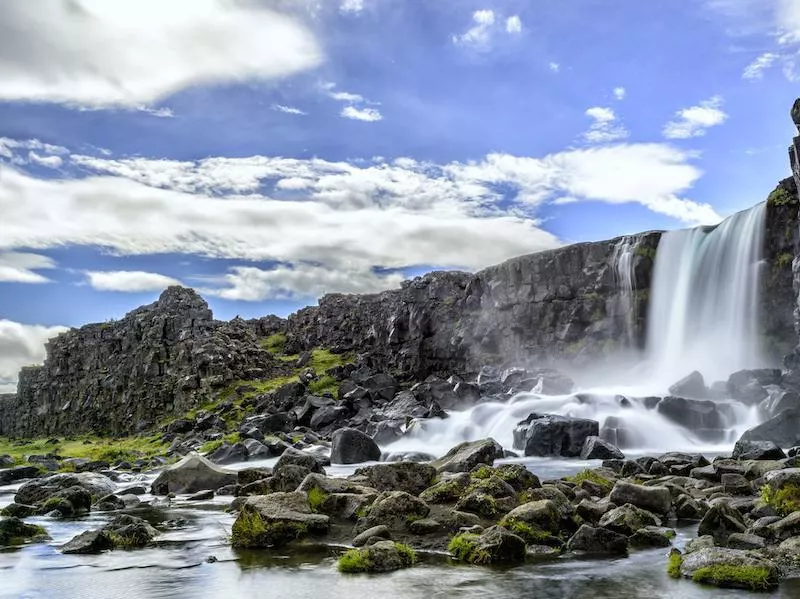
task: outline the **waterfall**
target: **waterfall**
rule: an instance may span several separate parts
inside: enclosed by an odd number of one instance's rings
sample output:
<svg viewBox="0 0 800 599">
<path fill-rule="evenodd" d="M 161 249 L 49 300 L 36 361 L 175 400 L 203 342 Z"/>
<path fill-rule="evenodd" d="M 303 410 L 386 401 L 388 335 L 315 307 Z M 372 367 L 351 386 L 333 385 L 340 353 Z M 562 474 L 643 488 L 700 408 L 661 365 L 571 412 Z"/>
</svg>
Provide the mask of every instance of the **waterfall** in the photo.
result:
<svg viewBox="0 0 800 599">
<path fill-rule="evenodd" d="M 638 243 L 638 238 L 625 236 L 615 245 L 611 255 L 610 261 L 613 268 L 613 276 L 615 287 L 619 289 L 617 312 L 622 315 L 624 330 L 624 347 L 632 348 L 636 346 L 635 333 L 636 315 L 635 288 L 635 278 L 633 270 L 635 253 Z"/>
<path fill-rule="evenodd" d="M 765 365 L 760 350 L 758 326 L 760 269 L 763 251 L 766 205 L 762 203 L 748 210 L 735 214 L 713 228 L 702 227 L 665 233 L 659 243 L 654 271 L 648 320 L 647 353 L 655 378 L 664 388 L 694 370 L 700 371 L 709 383 L 716 380 L 726 380 L 731 373 L 744 368 L 755 368 Z"/>
</svg>

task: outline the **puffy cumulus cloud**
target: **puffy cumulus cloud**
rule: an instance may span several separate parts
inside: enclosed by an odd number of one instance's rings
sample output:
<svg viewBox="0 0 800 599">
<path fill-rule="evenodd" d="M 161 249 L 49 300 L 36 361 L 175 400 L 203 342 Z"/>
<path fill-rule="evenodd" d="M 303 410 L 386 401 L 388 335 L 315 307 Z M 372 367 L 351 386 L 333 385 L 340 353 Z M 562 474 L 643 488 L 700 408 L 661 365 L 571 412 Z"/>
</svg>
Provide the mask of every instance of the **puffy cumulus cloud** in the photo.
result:
<svg viewBox="0 0 800 599">
<path fill-rule="evenodd" d="M 506 21 L 506 32 L 513 34 L 521 33 L 522 29 L 522 23 L 520 17 L 517 15 L 513 15 L 515 16 L 508 17 Z"/>
<path fill-rule="evenodd" d="M 59 326 L 50 327 L 24 324 L 7 320 L 0 320 L 0 393 L 15 393 L 18 374 L 21 367 L 40 363 L 45 359 L 44 343 L 49 339 L 69 329 Z"/>
<path fill-rule="evenodd" d="M 33 151 L 29 151 L 28 156 L 28 161 L 33 164 L 36 164 L 50 168 L 58 168 L 62 166 L 64 160 L 58 155 L 44 156 L 40 155 Z"/>
<path fill-rule="evenodd" d="M 608 143 L 627 138 L 629 134 L 625 127 L 620 124 L 616 115 L 613 109 L 605 107 L 592 107 L 587 110 L 585 114 L 594 121 L 583 135 L 584 140 L 590 143 Z"/>
<path fill-rule="evenodd" d="M 280 77 L 315 67 L 322 61 L 322 53 L 312 32 L 295 17 L 273 10 L 261 3 L 226 0 L 122 0 L 111 2 L 104 0 L 5 0 L 0 6 L 0 100 L 56 102 L 83 106 L 140 108 L 189 86 Z"/>
<path fill-rule="evenodd" d="M 676 118 L 665 125 L 662 134 L 669 139 L 683 139 L 702 136 L 706 134 L 708 128 L 720 125 L 727 120 L 728 116 L 721 108 L 723 102 L 721 97 L 715 96 L 695 106 L 679 110 L 676 114 Z"/>
<path fill-rule="evenodd" d="M 613 91 L 614 97 L 618 100 L 623 100 L 626 96 L 626 88 L 622 87 L 616 87 Z"/>
<path fill-rule="evenodd" d="M 89 285 L 95 289 L 101 291 L 136 292 L 143 292 L 160 291 L 170 286 L 183 284 L 178 280 L 161 274 L 139 271 L 86 271 L 85 274 Z"/>
<path fill-rule="evenodd" d="M 353 106 L 348 106 L 342 109 L 341 114 L 342 117 L 354 120 L 358 120 L 368 122 L 374 122 L 382 120 L 383 117 L 379 110 L 372 108 L 364 108 L 360 109 Z"/>
<path fill-rule="evenodd" d="M 270 270 L 266 270 L 254 267 L 234 267 L 220 282 L 222 286 L 203 290 L 205 292 L 225 299 L 247 301 L 260 301 L 271 298 L 319 297 L 329 292 L 350 293 L 371 293 L 399 287 L 404 277 L 399 273 L 380 275 L 369 269 L 346 269 L 334 270 L 321 266 L 305 264 L 282 265 Z"/>
<path fill-rule="evenodd" d="M 49 257 L 33 253 L 19 252 L 0 252 L 0 282 L 13 283 L 46 283 L 51 281 L 49 279 L 34 271 L 41 270 L 52 269 L 56 267 L 56 263 Z"/>
<path fill-rule="evenodd" d="M 480 50 L 487 50 L 491 48 L 493 40 L 497 34 L 506 34 L 510 36 L 516 36 L 522 32 L 522 21 L 518 15 L 512 15 L 504 19 L 500 18 L 491 8 L 473 11 L 471 20 L 472 24 L 464 33 L 453 35 L 452 40 L 454 44 L 469 47 Z"/>
</svg>

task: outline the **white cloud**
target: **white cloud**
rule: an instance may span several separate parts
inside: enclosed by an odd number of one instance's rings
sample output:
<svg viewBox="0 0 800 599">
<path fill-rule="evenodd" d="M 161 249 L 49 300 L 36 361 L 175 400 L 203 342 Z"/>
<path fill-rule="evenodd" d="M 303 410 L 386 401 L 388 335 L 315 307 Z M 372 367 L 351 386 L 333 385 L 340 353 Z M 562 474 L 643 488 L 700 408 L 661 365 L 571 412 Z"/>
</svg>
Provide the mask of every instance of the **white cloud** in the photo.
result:
<svg viewBox="0 0 800 599">
<path fill-rule="evenodd" d="M 676 114 L 676 118 L 664 126 L 662 134 L 669 139 L 685 139 L 705 135 L 708 128 L 720 125 L 727 121 L 728 115 L 721 108 L 723 101 L 721 97 L 716 96 L 702 102 L 698 105 L 679 110 Z"/>
<path fill-rule="evenodd" d="M 770 52 L 766 52 L 758 57 L 746 67 L 742 75 L 743 79 L 762 79 L 764 71 L 770 68 L 779 57 L 778 55 Z"/>
<path fill-rule="evenodd" d="M 55 268 L 56 264 L 53 260 L 48 257 L 37 254 L 22 252 L 0 252 L 0 282 L 10 283 L 45 283 L 50 282 L 49 279 L 34 271 Z"/>
<path fill-rule="evenodd" d="M 340 6 L 340 11 L 343 13 L 360 13 L 364 8 L 364 0 L 342 0 Z"/>
<path fill-rule="evenodd" d="M 614 97 L 618 100 L 623 100 L 626 96 L 626 89 L 623 87 L 616 87 L 613 91 Z"/>
<path fill-rule="evenodd" d="M 353 106 L 348 106 L 343 108 L 340 114 L 342 117 L 350 119 L 370 122 L 381 121 L 383 117 L 379 110 L 371 108 L 366 108 L 360 109 Z"/>
<path fill-rule="evenodd" d="M 28 159 L 30 163 L 32 163 L 51 168 L 58 168 L 62 166 L 64 160 L 59 156 L 55 155 L 47 156 L 42 156 L 31 150 L 28 154 Z"/>
<path fill-rule="evenodd" d="M 800 43 L 800 4 L 795 0 L 778 0 L 776 11 L 776 18 L 778 26 L 779 42 L 784 45 L 790 45 L 796 43 Z"/>
<path fill-rule="evenodd" d="M 271 270 L 265 270 L 254 267 L 234 267 L 223 279 L 224 287 L 202 290 L 205 292 L 225 299 L 247 301 L 261 301 L 271 298 L 317 298 L 328 292 L 349 293 L 372 293 L 399 287 L 404 278 L 400 273 L 379 275 L 370 270 L 333 270 L 315 265 L 299 264 L 292 266 L 279 266 Z"/>
<path fill-rule="evenodd" d="M 472 16 L 473 25 L 465 33 L 452 36 L 453 43 L 474 47 L 480 49 L 488 47 L 491 40 L 495 23 L 495 16 L 494 11 L 487 9 L 475 11 Z"/>
<path fill-rule="evenodd" d="M 506 21 L 506 31 L 511 34 L 516 34 L 521 33 L 522 29 L 522 23 L 520 17 L 517 15 L 513 15 L 515 16 L 508 17 Z"/>
<path fill-rule="evenodd" d="M 94 107 L 129 107 L 138 109 L 185 88 L 197 85 L 271 79 L 313 68 L 322 61 L 322 53 L 312 32 L 295 18 L 266 8 L 256 3 L 219 0 L 193 0 L 189 2 L 164 2 L 160 0 L 138 0 L 134 2 L 109 2 L 105 0 L 46 0 L 34 3 L 27 0 L 5 0 L 0 5 L 0 99 L 14 101 L 42 101 Z"/>
<path fill-rule="evenodd" d="M 557 73 L 560 71 L 560 63 L 554 62 L 550 62 L 548 66 L 549 66 L 549 68 L 552 72 Z"/>
<path fill-rule="evenodd" d="M 328 95 L 333 99 L 338 101 L 358 103 L 365 101 L 362 95 L 346 92 L 332 92 Z"/>
<path fill-rule="evenodd" d="M 15 393 L 18 374 L 21 367 L 40 363 L 45 359 L 45 350 L 44 345 L 47 340 L 59 334 L 68 330 L 68 328 L 59 326 L 50 327 L 24 324 L 7 320 L 0 320 L 0 393 Z"/>
<path fill-rule="evenodd" d="M 272 110 L 274 110 L 288 114 L 299 115 L 306 115 L 307 113 L 297 108 L 279 104 L 272 105 Z"/>
<path fill-rule="evenodd" d="M 583 138 L 590 143 L 608 143 L 627 138 L 630 133 L 619 123 L 616 115 L 612 109 L 607 107 L 591 107 L 584 113 L 594 121 L 583 135 Z"/>
<path fill-rule="evenodd" d="M 69 153 L 68 149 L 62 146 L 54 145 L 42 142 L 38 139 L 18 140 L 4 137 L 0 137 L 0 156 L 11 158 L 20 150 L 28 150 L 42 152 L 48 154 L 64 155 Z"/>
<path fill-rule="evenodd" d="M 85 275 L 90 286 L 99 291 L 140 292 L 160 291 L 170 286 L 183 284 L 180 281 L 160 274 L 140 271 L 85 271 Z"/>
</svg>

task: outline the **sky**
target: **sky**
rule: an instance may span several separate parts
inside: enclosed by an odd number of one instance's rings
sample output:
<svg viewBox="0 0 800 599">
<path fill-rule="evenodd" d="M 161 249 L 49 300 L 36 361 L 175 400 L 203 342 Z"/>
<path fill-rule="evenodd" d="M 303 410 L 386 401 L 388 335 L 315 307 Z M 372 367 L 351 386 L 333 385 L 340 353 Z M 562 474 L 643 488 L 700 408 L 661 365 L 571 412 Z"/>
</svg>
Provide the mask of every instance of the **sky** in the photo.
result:
<svg viewBox="0 0 800 599">
<path fill-rule="evenodd" d="M 786 149 L 793 133 L 788 111 L 800 88 L 800 0 L 689 0 L 682 2 L 627 0 L 226 0 L 2 0 L 0 12 L 0 392 L 14 392 L 19 366 L 42 361 L 45 340 L 71 327 L 118 318 L 136 306 L 153 301 L 166 286 L 179 283 L 199 290 L 220 319 L 288 314 L 330 292 L 365 293 L 397 287 L 402 280 L 436 269 L 477 270 L 517 255 L 642 231 L 712 224 L 763 199 L 788 170 Z"/>
</svg>

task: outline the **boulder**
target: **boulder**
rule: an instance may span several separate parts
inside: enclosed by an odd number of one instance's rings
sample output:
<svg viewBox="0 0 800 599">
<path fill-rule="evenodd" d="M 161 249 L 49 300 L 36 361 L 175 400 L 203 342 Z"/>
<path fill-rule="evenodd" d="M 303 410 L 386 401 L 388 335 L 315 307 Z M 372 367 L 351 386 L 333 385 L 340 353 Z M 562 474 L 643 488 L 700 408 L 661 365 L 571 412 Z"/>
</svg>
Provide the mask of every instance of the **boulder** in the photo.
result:
<svg viewBox="0 0 800 599">
<path fill-rule="evenodd" d="M 169 493 L 192 493 L 204 490 L 211 490 L 215 491 L 221 487 L 238 483 L 236 471 L 221 468 L 199 454 L 190 454 L 175 464 L 167 467 L 157 476 L 152 485 L 151 492 L 155 495 L 165 495 Z"/>
<path fill-rule="evenodd" d="M 671 546 L 672 540 L 676 535 L 675 530 L 658 526 L 646 526 L 635 531 L 629 538 L 629 542 L 632 547 L 641 548 L 666 547 Z"/>
<path fill-rule="evenodd" d="M 740 441 L 769 441 L 781 447 L 789 448 L 800 444 L 800 409 L 786 409 L 762 423 L 748 430 L 741 436 Z"/>
<path fill-rule="evenodd" d="M 779 460 L 786 457 L 784 451 L 773 442 L 764 440 L 747 440 L 742 438 L 737 441 L 734 447 L 732 455 L 734 459 L 745 460 Z"/>
<path fill-rule="evenodd" d="M 216 464 L 228 464 L 246 461 L 249 457 L 249 453 L 247 447 L 244 443 L 236 443 L 234 444 L 224 443 L 207 456 L 208 460 Z"/>
<path fill-rule="evenodd" d="M 261 548 L 273 546 L 281 546 L 309 534 L 326 534 L 330 526 L 330 518 L 326 515 L 312 513 L 306 493 L 300 492 L 278 492 L 267 495 L 251 496 L 246 499 L 232 528 L 231 543 L 236 548 Z"/>
<path fill-rule="evenodd" d="M 536 529 L 553 533 L 558 533 L 561 516 L 555 503 L 550 500 L 539 500 L 526 503 L 515 508 L 508 513 L 503 520 L 503 525 L 511 524 L 515 522 L 521 522 L 536 528 Z"/>
<path fill-rule="evenodd" d="M 727 541 L 729 536 L 734 533 L 741 533 L 745 532 L 746 526 L 742 515 L 736 510 L 723 503 L 718 503 L 711 506 L 700 522 L 697 534 L 700 536 L 709 535 L 713 537 L 716 544 L 724 545 Z"/>
<path fill-rule="evenodd" d="M 247 460 L 261 460 L 273 457 L 273 451 L 263 443 L 255 438 L 248 438 L 243 441 L 242 444 L 245 448 L 247 452 Z"/>
<path fill-rule="evenodd" d="M 47 537 L 45 530 L 39 526 L 27 524 L 15 517 L 9 517 L 0 519 L 0 547 L 20 544 L 38 537 L 45 538 Z"/>
<path fill-rule="evenodd" d="M 629 536 L 639 530 L 648 526 L 653 526 L 657 527 L 661 525 L 661 520 L 651 512 L 642 509 L 630 504 L 626 504 L 606 512 L 599 520 L 599 526 L 619 533 L 624 535 Z"/>
<path fill-rule="evenodd" d="M 65 473 L 53 475 L 45 478 L 32 480 L 22 485 L 15 495 L 15 502 L 30 505 L 41 505 L 54 496 L 62 496 L 62 492 L 76 487 L 85 491 L 87 496 L 95 496 L 102 497 L 114 493 L 116 486 L 110 478 L 98 473 Z"/>
<path fill-rule="evenodd" d="M 353 539 L 352 544 L 355 547 L 363 547 L 370 539 L 377 538 L 391 540 L 391 534 L 388 527 L 384 525 L 379 525 L 368 529 L 358 535 Z"/>
<path fill-rule="evenodd" d="M 432 485 L 437 473 L 433 465 L 413 462 L 397 462 L 393 463 L 379 464 L 358 468 L 350 478 L 352 482 L 362 483 L 381 492 L 399 490 L 414 495 L 418 495 Z"/>
<path fill-rule="evenodd" d="M 114 542 L 109 533 L 104 530 L 85 531 L 74 537 L 67 543 L 61 547 L 60 551 L 65 554 L 98 554 L 104 551 L 113 549 L 115 546 Z"/>
<path fill-rule="evenodd" d="M 12 484 L 21 480 L 37 478 L 42 476 L 42 472 L 37 466 L 18 466 L 16 467 L 0 470 L 0 486 Z"/>
<path fill-rule="evenodd" d="M 770 395 L 764 385 L 776 384 L 780 384 L 781 378 L 780 370 L 768 369 L 761 371 L 744 370 L 733 373 L 729 378 L 727 382 L 727 391 L 731 398 L 736 399 L 747 405 L 755 405 L 767 398 Z"/>
<path fill-rule="evenodd" d="M 319 459 L 314 455 L 310 453 L 298 450 L 294 448 L 287 448 L 282 454 L 276 463 L 273 469 L 273 473 L 276 473 L 287 466 L 299 466 L 311 472 L 325 474 L 324 468 Z"/>
<path fill-rule="evenodd" d="M 478 534 L 463 534 L 455 537 L 448 548 L 452 555 L 458 559 L 471 563 L 484 565 L 521 563 L 525 561 L 526 553 L 526 545 L 524 540 L 518 536 L 511 533 L 501 526 L 494 525 Z"/>
<path fill-rule="evenodd" d="M 733 408 L 728 404 L 707 400 L 688 398 L 677 396 L 669 396 L 662 399 L 656 406 L 656 410 L 670 420 L 689 429 L 699 436 L 707 440 L 714 441 L 724 439 L 729 422 L 733 420 Z"/>
<path fill-rule="evenodd" d="M 127 514 L 116 516 L 113 520 L 103 527 L 104 531 L 110 534 L 117 547 L 129 549 L 145 547 L 160 533 L 146 521 L 144 519 Z"/>
<path fill-rule="evenodd" d="M 389 572 L 412 566 L 416 560 L 416 554 L 406 546 L 387 540 L 380 540 L 360 549 L 353 549 L 342 555 L 338 563 L 338 568 L 341 572 L 348 573 L 368 572 L 373 573 Z"/>
<path fill-rule="evenodd" d="M 779 570 L 773 562 L 748 551 L 719 547 L 710 547 L 697 550 L 682 557 L 680 568 L 680 574 L 697 582 L 730 588 L 741 588 L 749 590 L 769 590 L 778 586 Z M 735 575 L 744 568 L 750 570 L 757 569 L 764 574 L 763 579 L 763 585 L 754 587 L 752 582 L 746 582 L 753 577 L 740 577 Z"/>
<path fill-rule="evenodd" d="M 378 461 L 381 456 L 381 451 L 377 444 L 368 436 L 362 432 L 351 428 L 343 428 L 334 432 L 331 438 L 332 443 L 331 448 L 331 463 L 336 464 L 354 464 L 372 461 Z"/>
<path fill-rule="evenodd" d="M 696 371 L 693 372 L 669 387 L 669 394 L 694 399 L 704 399 L 709 397 L 709 391 L 705 384 L 704 378 L 700 372 Z"/>
<path fill-rule="evenodd" d="M 624 459 L 624 455 L 617 447 L 597 436 L 591 436 L 586 438 L 579 457 L 586 460 L 591 459 L 598 459 L 602 460 L 613 459 Z"/>
<path fill-rule="evenodd" d="M 493 465 L 495 459 L 504 457 L 502 447 L 492 438 L 462 443 L 452 448 L 442 457 L 430 464 L 439 472 L 468 472 L 478 465 L 484 464 L 489 466 Z"/>
<path fill-rule="evenodd" d="M 365 518 L 359 521 L 357 528 L 359 532 L 378 525 L 385 525 L 391 530 L 406 530 L 409 520 L 424 518 L 429 515 L 430 509 L 424 501 L 408 493 L 401 491 L 382 492 L 375 500 Z"/>
<path fill-rule="evenodd" d="M 610 501 L 617 505 L 630 504 L 639 508 L 652 512 L 657 515 L 664 515 L 668 513 L 672 506 L 672 498 L 669 488 L 662 486 L 647 486 L 639 485 L 623 481 L 618 481 L 614 486 L 610 494 Z"/>
<path fill-rule="evenodd" d="M 524 420 L 518 423 L 513 432 L 514 442 L 514 448 L 524 450 L 525 456 L 553 456 L 576 457 L 580 455 L 587 437 L 598 436 L 599 430 L 599 422 L 592 420 L 555 415 L 543 415 L 532 413 Z"/>
<path fill-rule="evenodd" d="M 627 555 L 628 542 L 627 538 L 623 535 L 608 529 L 592 527 L 584 523 L 567 543 L 567 550 L 581 552 L 587 554 L 610 555 Z"/>
</svg>

